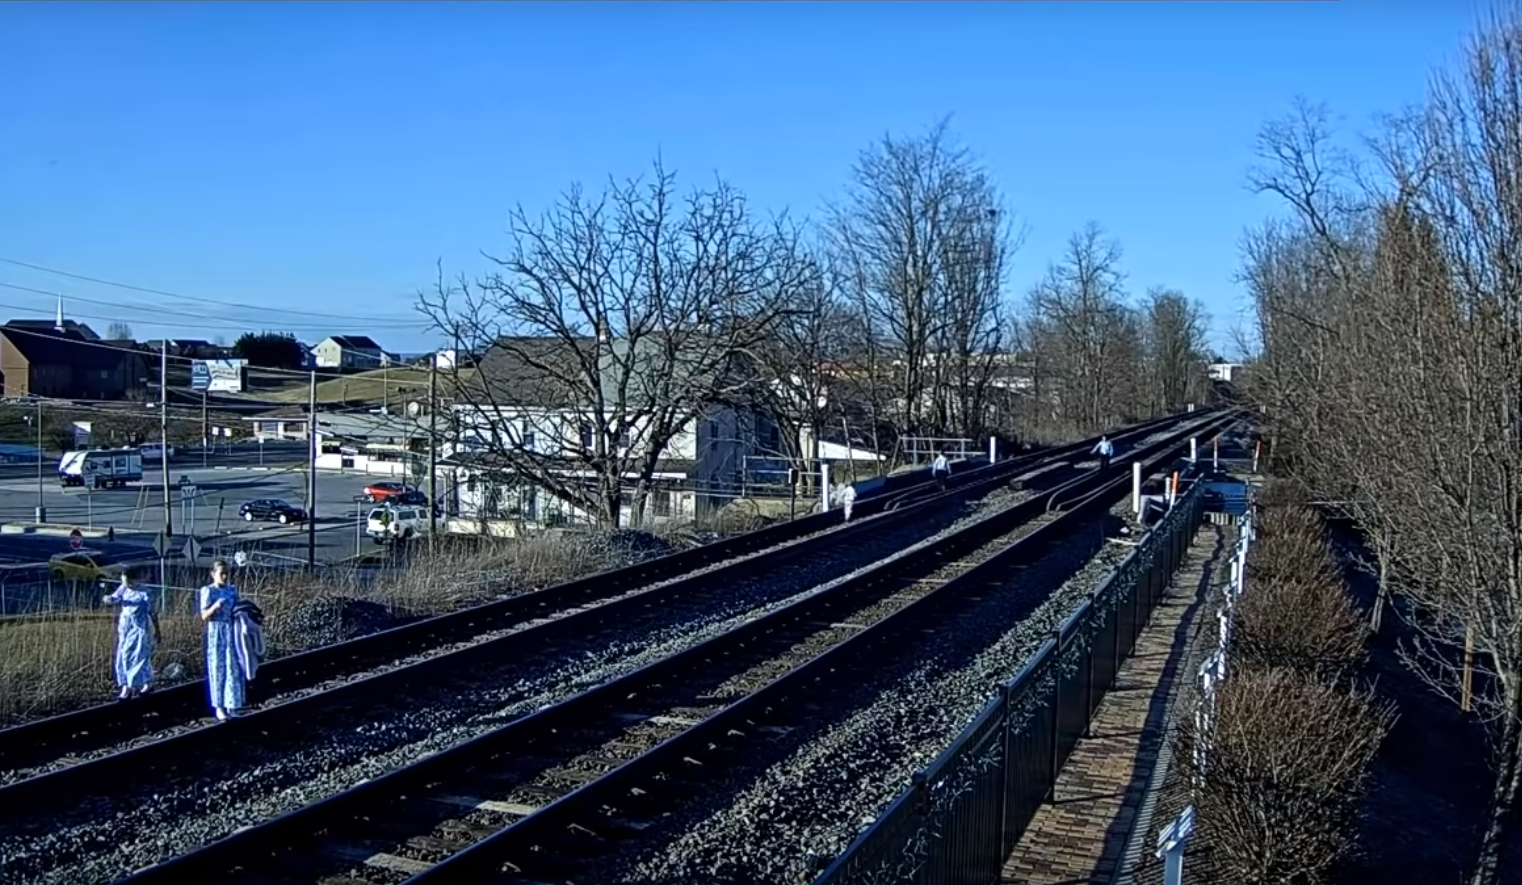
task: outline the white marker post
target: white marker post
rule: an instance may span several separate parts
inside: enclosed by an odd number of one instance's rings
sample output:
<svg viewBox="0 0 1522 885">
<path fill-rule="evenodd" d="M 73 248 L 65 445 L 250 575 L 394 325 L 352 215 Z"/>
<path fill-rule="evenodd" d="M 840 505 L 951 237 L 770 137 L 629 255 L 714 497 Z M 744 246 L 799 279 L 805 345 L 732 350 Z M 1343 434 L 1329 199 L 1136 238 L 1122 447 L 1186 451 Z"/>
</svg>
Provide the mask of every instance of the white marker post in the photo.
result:
<svg viewBox="0 0 1522 885">
<path fill-rule="evenodd" d="M 996 437 L 990 435 L 988 447 L 988 459 L 990 464 L 996 463 Z"/>
<path fill-rule="evenodd" d="M 820 469 L 820 475 L 821 513 L 830 510 L 831 501 L 830 488 L 830 471 L 828 462 L 821 462 Z"/>
<path fill-rule="evenodd" d="M 1177 819 L 1166 828 L 1159 836 L 1156 856 L 1164 861 L 1163 885 L 1182 885 L 1184 850 L 1185 844 L 1194 827 L 1195 810 L 1192 805 L 1184 810 Z"/>
<path fill-rule="evenodd" d="M 1142 498 L 1141 494 L 1142 484 L 1142 466 L 1140 462 L 1133 462 L 1132 483 L 1132 499 L 1133 509 L 1139 519 L 1142 512 Z"/>
<path fill-rule="evenodd" d="M 1190 449 L 1189 460 L 1191 464 L 1197 463 L 1197 437 L 1190 437 Z"/>
</svg>

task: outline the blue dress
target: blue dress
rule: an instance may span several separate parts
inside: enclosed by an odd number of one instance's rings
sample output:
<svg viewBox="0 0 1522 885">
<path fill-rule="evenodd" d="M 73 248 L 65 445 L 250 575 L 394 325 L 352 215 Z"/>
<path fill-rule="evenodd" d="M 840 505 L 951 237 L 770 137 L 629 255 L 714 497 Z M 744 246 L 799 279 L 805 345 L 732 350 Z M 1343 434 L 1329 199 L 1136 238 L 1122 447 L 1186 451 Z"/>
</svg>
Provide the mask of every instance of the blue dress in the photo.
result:
<svg viewBox="0 0 1522 885">
<path fill-rule="evenodd" d="M 200 607 L 203 611 L 219 600 L 224 600 L 223 607 L 206 622 L 206 669 L 210 703 L 213 708 L 227 710 L 244 707 L 244 675 L 236 654 L 232 610 L 238 599 L 237 589 L 231 585 L 220 587 L 210 584 L 201 588 L 199 592 Z"/>
<path fill-rule="evenodd" d="M 147 687 L 152 681 L 151 657 L 153 645 L 152 620 L 153 604 L 151 595 L 143 590 L 120 586 L 106 599 L 121 606 L 117 628 L 117 639 L 114 658 L 115 680 L 120 687 L 137 689 Z"/>
</svg>

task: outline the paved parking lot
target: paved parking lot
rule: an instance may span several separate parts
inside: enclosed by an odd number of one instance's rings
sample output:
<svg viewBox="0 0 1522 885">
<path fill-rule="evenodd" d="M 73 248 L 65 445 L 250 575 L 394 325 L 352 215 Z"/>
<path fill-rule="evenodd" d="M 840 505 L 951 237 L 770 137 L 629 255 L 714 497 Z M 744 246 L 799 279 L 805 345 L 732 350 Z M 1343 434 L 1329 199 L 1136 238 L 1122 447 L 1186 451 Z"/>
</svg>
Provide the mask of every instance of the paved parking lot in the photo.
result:
<svg viewBox="0 0 1522 885">
<path fill-rule="evenodd" d="M 248 550 L 306 560 L 308 541 L 305 526 L 242 522 L 237 515 L 242 502 L 256 498 L 280 498 L 302 507 L 306 499 L 306 472 L 298 469 L 234 467 L 207 469 L 171 464 L 171 506 L 176 534 L 192 534 L 202 542 L 206 555 Z M 40 491 L 48 522 L 96 529 L 115 528 L 117 544 L 89 537 L 87 546 L 124 554 L 149 546 L 164 524 L 161 483 L 156 470 L 149 470 L 144 482 L 124 489 L 93 490 L 61 488 L 55 474 L 45 475 Z M 318 473 L 317 524 L 317 559 L 330 562 L 360 553 L 374 545 L 365 537 L 356 544 L 356 530 L 370 507 L 354 502 L 366 485 L 384 478 L 324 472 Z M 36 563 L 69 549 L 68 538 L 55 536 L 0 534 L 0 564 Z M 12 475 L 0 478 L 0 523 L 31 523 L 38 500 L 39 482 Z M 197 487 L 192 498 L 184 501 L 175 485 L 184 477 Z"/>
</svg>

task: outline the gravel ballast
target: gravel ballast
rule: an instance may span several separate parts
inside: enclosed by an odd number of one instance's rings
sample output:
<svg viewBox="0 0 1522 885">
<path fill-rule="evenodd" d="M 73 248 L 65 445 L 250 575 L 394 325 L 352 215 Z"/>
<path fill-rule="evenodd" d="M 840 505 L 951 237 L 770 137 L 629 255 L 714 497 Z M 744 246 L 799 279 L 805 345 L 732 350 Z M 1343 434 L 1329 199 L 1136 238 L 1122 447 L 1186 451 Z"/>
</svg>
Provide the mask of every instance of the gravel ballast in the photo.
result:
<svg viewBox="0 0 1522 885">
<path fill-rule="evenodd" d="M 935 758 L 986 705 L 996 691 L 1133 548 L 1108 542 L 1090 559 L 1084 544 L 1069 542 L 1014 575 L 1003 588 L 945 625 L 935 638 L 880 670 L 880 677 L 835 716 L 793 731 L 786 757 L 736 785 L 737 792 L 720 806 L 698 809 L 670 827 L 670 841 L 600 866 L 598 885 L 620 883 L 792 885 L 809 881 L 811 857 L 837 855 L 909 784 L 911 776 Z"/>
<path fill-rule="evenodd" d="M 727 586 L 701 617 L 655 630 L 626 632 L 620 639 L 584 648 L 577 657 L 516 666 L 500 682 L 483 673 L 479 683 L 493 686 L 485 691 L 418 704 L 410 697 L 393 709 L 365 709 L 342 732 L 316 734 L 284 753 L 272 754 L 254 764 L 233 760 L 212 784 L 199 777 L 165 782 L 150 795 L 117 798 L 80 809 L 68 822 L 53 821 L 0 837 L 6 882 L 73 883 L 110 881 L 135 869 L 193 849 L 237 829 L 309 803 L 479 735 L 523 715 L 731 629 L 735 625 L 860 573 L 863 565 L 820 585 L 819 563 L 800 563 Z M 1008 507 L 1027 496 L 1024 492 L 1000 490 L 943 518 L 917 520 L 918 542 L 899 530 L 861 538 L 851 563 L 881 559 L 929 543 L 996 508 Z"/>
</svg>

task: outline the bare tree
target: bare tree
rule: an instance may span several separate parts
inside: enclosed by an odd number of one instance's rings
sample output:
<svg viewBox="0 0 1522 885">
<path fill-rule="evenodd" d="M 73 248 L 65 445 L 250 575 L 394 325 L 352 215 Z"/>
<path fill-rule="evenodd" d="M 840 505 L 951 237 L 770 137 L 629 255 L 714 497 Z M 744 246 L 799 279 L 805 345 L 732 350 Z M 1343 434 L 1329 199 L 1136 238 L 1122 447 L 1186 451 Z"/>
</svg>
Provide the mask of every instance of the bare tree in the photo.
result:
<svg viewBox="0 0 1522 885">
<path fill-rule="evenodd" d="M 793 466 L 810 474 L 820 455 L 820 441 L 833 421 L 846 421 L 842 376 L 851 351 L 854 332 L 849 306 L 839 297 L 836 278 L 823 259 L 811 257 L 802 264 L 794 295 L 778 318 L 768 339 L 757 346 L 758 364 L 763 369 L 764 381 L 755 388 L 762 408 L 778 428 L 779 438 L 772 454 L 786 459 Z"/>
<path fill-rule="evenodd" d="M 767 340 L 783 311 L 812 270 L 785 224 L 760 224 L 739 194 L 724 182 L 680 196 L 673 175 L 657 165 L 651 178 L 611 184 L 603 195 L 591 198 L 575 186 L 546 214 L 535 219 L 520 207 L 511 214 L 509 250 L 491 258 L 498 269 L 475 283 L 464 281 L 420 295 L 420 309 L 458 348 L 483 353 L 476 372 L 455 394 L 465 449 L 473 449 L 501 475 L 516 477 L 522 492 L 538 488 L 616 528 L 622 521 L 626 486 L 633 485 L 636 517 L 662 460 L 671 456 L 672 444 L 691 437 L 695 424 L 734 404 L 754 401 L 748 389 L 757 377 L 750 354 Z"/>
<path fill-rule="evenodd" d="M 1304 453 L 1290 464 L 1312 487 L 1337 494 L 1376 542 L 1381 580 L 1414 604 L 1409 623 L 1419 638 L 1408 655 L 1412 664 L 1440 693 L 1472 702 L 1491 738 L 1494 779 L 1487 820 L 1470 882 L 1481 885 L 1502 881 L 1501 855 L 1522 779 L 1522 445 L 1522 188 L 1522 157 L 1513 134 L 1522 129 L 1522 21 L 1513 12 L 1494 20 L 1470 45 L 1461 71 L 1439 76 L 1423 109 L 1390 123 L 1377 145 L 1385 180 L 1352 199 L 1354 176 L 1324 174 L 1336 165 L 1317 117 L 1303 115 L 1297 127 L 1274 129 L 1277 171 L 1265 178 L 1295 211 L 1302 297 L 1288 298 L 1287 250 L 1260 252 L 1253 274 L 1278 281 L 1254 292 L 1264 322 L 1264 357 L 1279 376 L 1271 396 L 1278 428 L 1303 443 Z M 1467 648 L 1473 648 L 1473 679 L 1466 679 Z"/>
<path fill-rule="evenodd" d="M 944 120 L 922 136 L 903 138 L 887 136 L 859 157 L 846 200 L 831 211 L 830 239 L 852 302 L 861 310 L 863 362 L 884 375 L 891 369 L 895 426 L 909 432 L 946 432 L 983 424 L 984 416 L 967 413 L 981 408 L 991 364 L 999 346 L 1002 273 L 1017 240 L 994 184 L 965 148 L 955 143 Z"/>
<path fill-rule="evenodd" d="M 1032 329 L 1040 339 L 1034 346 L 1043 354 L 1057 385 L 1056 399 L 1069 431 L 1093 431 L 1117 423 L 1123 412 L 1115 387 L 1135 371 L 1139 331 L 1126 303 L 1119 242 L 1107 237 L 1097 224 L 1091 223 L 1071 237 L 1063 260 L 1051 266 L 1031 293 L 1028 310 L 1034 321 Z"/>
<path fill-rule="evenodd" d="M 1153 414 L 1168 414 L 1182 411 L 1188 402 L 1202 403 L 1206 396 L 1206 319 L 1202 306 L 1176 290 L 1159 287 L 1149 291 L 1144 302 L 1150 407 Z"/>
<path fill-rule="evenodd" d="M 114 321 L 108 324 L 105 336 L 107 340 L 120 341 L 128 341 L 132 340 L 132 329 L 128 324 L 122 321 Z"/>
</svg>

